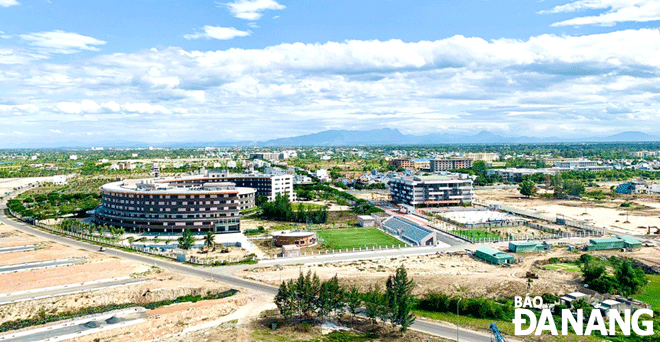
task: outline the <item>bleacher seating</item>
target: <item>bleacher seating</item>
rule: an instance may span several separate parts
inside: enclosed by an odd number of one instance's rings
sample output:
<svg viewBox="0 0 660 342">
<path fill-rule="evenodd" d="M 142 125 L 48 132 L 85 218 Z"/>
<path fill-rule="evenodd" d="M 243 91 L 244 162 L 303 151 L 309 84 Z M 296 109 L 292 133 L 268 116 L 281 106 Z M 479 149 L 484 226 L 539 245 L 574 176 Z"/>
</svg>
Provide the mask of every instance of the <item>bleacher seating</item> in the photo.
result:
<svg viewBox="0 0 660 342">
<path fill-rule="evenodd" d="M 383 229 L 391 234 L 399 236 L 403 239 L 409 242 L 414 245 L 422 245 L 422 241 L 427 238 L 431 234 L 433 234 L 433 232 L 425 228 L 397 217 L 393 217 L 383 222 Z"/>
</svg>

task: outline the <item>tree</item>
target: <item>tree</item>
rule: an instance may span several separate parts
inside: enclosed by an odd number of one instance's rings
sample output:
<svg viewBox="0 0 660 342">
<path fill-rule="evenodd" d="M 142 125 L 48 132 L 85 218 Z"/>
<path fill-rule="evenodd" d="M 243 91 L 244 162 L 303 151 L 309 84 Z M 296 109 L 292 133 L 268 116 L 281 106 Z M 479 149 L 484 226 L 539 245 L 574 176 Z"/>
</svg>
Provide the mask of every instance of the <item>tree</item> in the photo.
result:
<svg viewBox="0 0 660 342">
<path fill-rule="evenodd" d="M 618 289 L 619 294 L 623 296 L 630 296 L 638 292 L 647 282 L 646 276 L 642 270 L 638 268 L 634 268 L 631 259 L 626 259 L 617 266 L 615 273 L 615 279 L 617 279 L 619 284 Z"/>
<path fill-rule="evenodd" d="M 415 285 L 413 281 L 408 279 L 407 272 L 403 266 L 401 266 L 396 270 L 395 274 L 390 276 L 386 283 L 386 293 L 385 295 L 388 307 L 389 315 L 389 320 L 395 325 L 401 326 L 402 333 L 405 333 L 409 327 L 415 322 L 415 316 L 412 312 L 414 305 L 414 298 L 412 295 L 412 291 Z"/>
<path fill-rule="evenodd" d="M 190 231 L 189 229 L 186 229 L 182 235 L 182 236 L 177 239 L 180 248 L 184 250 L 188 250 L 194 245 L 195 239 L 193 235 Z"/>
<path fill-rule="evenodd" d="M 352 286 L 345 294 L 344 299 L 349 311 L 353 315 L 353 319 L 358 314 L 361 303 L 362 302 L 360 297 L 361 295 L 357 286 Z"/>
<path fill-rule="evenodd" d="M 585 186 L 584 185 L 581 181 L 577 180 L 566 180 L 563 185 L 564 190 L 568 195 L 576 197 L 580 197 L 584 194 L 585 190 Z"/>
<path fill-rule="evenodd" d="M 384 300 L 384 297 L 378 285 L 372 285 L 369 289 L 364 295 L 365 313 L 366 316 L 371 319 L 372 325 L 373 327 L 375 324 L 377 319 L 383 317 L 387 313 L 386 304 Z"/>
<path fill-rule="evenodd" d="M 214 234 L 210 231 L 208 231 L 206 236 L 204 238 L 204 245 L 209 249 L 214 248 L 215 246 L 214 238 Z"/>
<path fill-rule="evenodd" d="M 520 183 L 519 188 L 520 193 L 528 198 L 536 194 L 537 190 L 535 183 L 531 180 L 527 179 Z"/>
<path fill-rule="evenodd" d="M 282 282 L 275 297 L 275 302 L 280 312 L 287 321 L 295 312 L 296 307 L 293 294 L 286 282 Z"/>
</svg>

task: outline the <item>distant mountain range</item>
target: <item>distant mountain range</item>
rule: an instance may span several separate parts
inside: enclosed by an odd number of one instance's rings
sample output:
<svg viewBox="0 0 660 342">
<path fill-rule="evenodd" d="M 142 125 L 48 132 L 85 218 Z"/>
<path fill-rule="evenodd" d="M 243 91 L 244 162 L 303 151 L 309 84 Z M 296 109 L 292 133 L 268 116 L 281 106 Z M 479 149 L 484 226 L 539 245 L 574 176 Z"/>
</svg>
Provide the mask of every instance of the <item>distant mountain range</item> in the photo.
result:
<svg viewBox="0 0 660 342">
<path fill-rule="evenodd" d="M 444 133 L 433 133 L 425 135 L 411 135 L 403 134 L 397 129 L 384 128 L 371 130 L 328 130 L 306 135 L 262 141 L 221 141 L 150 143 L 146 142 L 126 141 L 70 142 L 52 142 L 44 144 L 24 144 L 13 146 L 6 146 L 2 148 L 56 148 L 60 147 L 71 148 L 88 148 L 92 146 L 99 146 L 116 148 L 145 147 L 176 147 L 187 148 L 211 146 L 224 146 L 228 147 L 245 146 L 281 147 L 288 146 L 342 146 L 365 145 L 426 145 L 449 144 L 517 144 L 540 143 L 569 143 L 592 142 L 660 142 L 660 135 L 653 135 L 636 131 L 629 131 L 607 136 L 578 138 L 568 138 L 550 137 L 542 138 L 522 136 L 514 136 L 498 134 L 487 131 L 482 131 L 475 135 Z"/>
<path fill-rule="evenodd" d="M 540 138 L 521 136 L 510 136 L 500 135 L 486 131 L 482 131 L 475 135 L 464 135 L 444 133 L 433 133 L 419 136 L 403 134 L 396 129 L 383 128 L 374 130 L 361 131 L 339 130 L 330 130 L 317 133 L 288 138 L 274 139 L 253 144 L 257 146 L 330 146 L 353 145 L 397 145 L 430 144 L 492 144 L 513 143 L 517 144 L 532 143 L 579 142 L 639 142 L 660 141 L 660 136 L 639 132 L 624 132 L 609 136 L 571 139 L 554 137 Z"/>
</svg>

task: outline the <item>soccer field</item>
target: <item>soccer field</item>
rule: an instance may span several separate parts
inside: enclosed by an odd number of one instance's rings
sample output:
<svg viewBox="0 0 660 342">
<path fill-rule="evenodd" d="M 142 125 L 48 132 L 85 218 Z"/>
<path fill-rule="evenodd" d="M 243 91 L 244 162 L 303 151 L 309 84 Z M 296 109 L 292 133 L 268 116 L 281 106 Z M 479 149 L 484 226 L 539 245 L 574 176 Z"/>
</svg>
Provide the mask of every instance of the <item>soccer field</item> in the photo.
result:
<svg viewBox="0 0 660 342">
<path fill-rule="evenodd" d="M 643 288 L 640 293 L 632 297 L 652 305 L 652 309 L 656 309 L 660 308 L 660 276 L 656 275 L 647 275 L 648 280 L 651 282 Z"/>
<path fill-rule="evenodd" d="M 323 240 L 323 245 L 326 249 L 333 250 L 344 249 L 348 248 L 350 250 L 361 247 L 363 248 L 368 247 L 370 248 L 374 246 L 377 248 L 380 246 L 405 245 L 405 243 L 375 228 L 349 228 L 351 229 L 328 230 L 320 230 L 316 231 L 319 238 Z"/>
<path fill-rule="evenodd" d="M 501 237 L 495 234 L 490 233 L 485 231 L 473 229 L 469 230 L 457 230 L 453 231 L 454 234 L 459 235 L 465 237 L 469 239 L 473 239 L 477 240 L 481 239 L 485 240 L 490 239 L 501 239 Z"/>
</svg>

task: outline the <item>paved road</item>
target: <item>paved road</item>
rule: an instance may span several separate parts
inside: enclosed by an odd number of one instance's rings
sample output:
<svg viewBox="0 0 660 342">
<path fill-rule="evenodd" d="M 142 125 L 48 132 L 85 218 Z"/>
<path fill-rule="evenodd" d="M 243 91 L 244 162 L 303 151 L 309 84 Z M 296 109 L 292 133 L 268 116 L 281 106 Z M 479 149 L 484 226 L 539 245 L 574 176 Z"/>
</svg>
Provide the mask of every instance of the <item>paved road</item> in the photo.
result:
<svg viewBox="0 0 660 342">
<path fill-rule="evenodd" d="M 435 254 L 442 252 L 448 252 L 464 250 L 467 248 L 474 248 L 474 245 L 464 243 L 461 245 L 457 245 L 449 247 L 444 246 L 414 247 L 403 247 L 399 249 L 390 249 L 348 252 L 333 254 L 320 254 L 303 256 L 299 257 L 281 258 L 260 261 L 259 265 L 274 265 L 307 264 L 317 264 L 335 262 L 339 262 L 363 260 L 370 260 L 382 258 L 386 258 Z"/>
<path fill-rule="evenodd" d="M 97 314 L 80 317 L 72 321 L 51 326 L 47 328 L 38 328 L 14 334 L 10 333 L 0 335 L 0 341 L 5 342 L 23 342 L 54 341 L 69 340 L 100 331 L 112 329 L 141 322 L 148 317 L 145 312 L 138 312 L 136 313 L 122 313 L 102 315 Z M 112 317 L 116 318 L 112 321 L 106 321 Z"/>
<path fill-rule="evenodd" d="M 85 259 L 70 259 L 68 258 L 66 259 L 49 260 L 47 261 L 26 263 L 22 264 L 4 266 L 0 266 L 0 274 L 7 273 L 25 271 L 39 269 L 55 267 L 66 266 L 73 265 L 85 261 Z"/>
<path fill-rule="evenodd" d="M 126 279 L 110 280 L 88 284 L 83 283 L 75 284 L 25 291 L 14 293 L 10 293 L 6 295 L 0 294 L 0 305 L 37 299 L 54 297 L 77 293 L 88 292 L 97 290 L 138 284 L 146 282 L 146 279 L 137 279 L 132 278 Z"/>
<path fill-rule="evenodd" d="M 119 257 L 137 262 L 159 266 L 179 273 L 219 281 L 232 286 L 240 287 L 273 295 L 277 294 L 277 288 L 272 286 L 258 283 L 235 277 L 231 275 L 239 267 L 218 267 L 212 268 L 194 267 L 178 263 L 166 261 L 139 254 L 120 251 L 107 247 L 106 254 Z M 24 232 L 78 248 L 86 249 L 94 252 L 98 251 L 98 246 L 64 237 L 47 233 L 21 222 L 14 221 L 6 217 L 4 213 L 5 206 L 3 202 L 0 206 L 0 222 L 11 226 Z M 420 320 L 414 324 L 412 328 L 419 331 L 444 337 L 450 339 L 456 339 L 456 329 L 448 326 Z M 489 342 L 490 338 L 470 330 L 460 329 L 460 338 L 466 341 Z M 419 250 L 413 252 L 411 247 L 409 250 L 403 249 L 392 256 L 401 255 L 406 252 L 419 254 Z M 333 261 L 341 261 L 339 258 Z M 345 258 L 344 254 L 340 258 Z"/>
<path fill-rule="evenodd" d="M 0 248 L 0 254 L 16 252 L 31 251 L 37 248 L 33 245 L 26 245 L 24 246 L 18 246 L 6 247 Z"/>
</svg>

